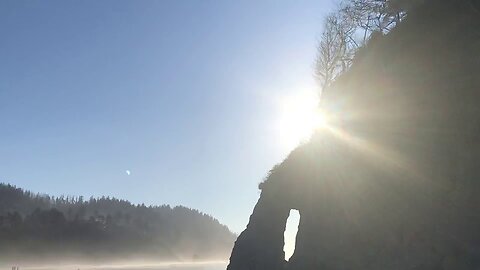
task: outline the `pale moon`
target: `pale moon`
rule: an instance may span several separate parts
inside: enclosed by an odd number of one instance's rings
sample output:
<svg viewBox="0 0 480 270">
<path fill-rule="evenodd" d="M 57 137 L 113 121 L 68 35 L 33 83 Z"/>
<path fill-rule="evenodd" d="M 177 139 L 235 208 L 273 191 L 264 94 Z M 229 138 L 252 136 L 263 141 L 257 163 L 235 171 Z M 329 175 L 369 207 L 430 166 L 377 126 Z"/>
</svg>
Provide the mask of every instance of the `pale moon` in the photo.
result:
<svg viewBox="0 0 480 270">
<path fill-rule="evenodd" d="M 130 170 L 127 170 L 125 171 L 127 175 L 131 175 L 131 174 Z"/>
</svg>

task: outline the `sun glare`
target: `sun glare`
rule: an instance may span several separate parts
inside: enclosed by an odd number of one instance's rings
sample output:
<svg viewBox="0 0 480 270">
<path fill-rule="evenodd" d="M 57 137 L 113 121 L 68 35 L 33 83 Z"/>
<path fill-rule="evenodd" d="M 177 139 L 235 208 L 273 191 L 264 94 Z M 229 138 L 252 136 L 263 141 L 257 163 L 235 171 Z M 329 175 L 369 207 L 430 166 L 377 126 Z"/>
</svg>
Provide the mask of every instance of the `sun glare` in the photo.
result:
<svg viewBox="0 0 480 270">
<path fill-rule="evenodd" d="M 309 138 L 316 129 L 324 127 L 326 123 L 326 118 L 319 108 L 319 99 L 318 94 L 314 91 L 309 91 L 305 90 L 292 95 L 282 97 L 279 102 L 280 111 L 277 126 L 281 146 L 291 150 L 303 141 L 308 140 Z"/>
</svg>

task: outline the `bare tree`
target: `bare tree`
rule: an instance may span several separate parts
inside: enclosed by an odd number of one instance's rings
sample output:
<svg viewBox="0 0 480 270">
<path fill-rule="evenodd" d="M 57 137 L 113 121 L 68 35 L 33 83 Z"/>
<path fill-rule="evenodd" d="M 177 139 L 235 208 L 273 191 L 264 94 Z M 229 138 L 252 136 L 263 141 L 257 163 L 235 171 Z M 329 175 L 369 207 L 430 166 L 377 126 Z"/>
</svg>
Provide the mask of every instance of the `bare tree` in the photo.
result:
<svg viewBox="0 0 480 270">
<path fill-rule="evenodd" d="M 349 40 L 351 37 L 351 32 L 355 29 L 336 13 L 328 15 L 324 23 L 324 28 L 318 48 L 318 55 L 316 63 L 316 74 L 320 82 L 322 89 L 326 88 L 335 80 L 338 75 L 347 70 L 351 63 L 353 56 L 353 50 L 351 50 Z"/>
<path fill-rule="evenodd" d="M 364 46 L 374 33 L 386 34 L 402 21 L 406 15 L 406 11 L 412 3 L 421 0 L 342 0 L 337 11 L 331 14 L 325 19 L 323 32 L 318 47 L 318 54 L 316 64 L 316 74 L 320 82 L 322 89 L 328 87 L 337 77 L 348 69 L 351 65 L 356 52 L 361 46 Z"/>
</svg>

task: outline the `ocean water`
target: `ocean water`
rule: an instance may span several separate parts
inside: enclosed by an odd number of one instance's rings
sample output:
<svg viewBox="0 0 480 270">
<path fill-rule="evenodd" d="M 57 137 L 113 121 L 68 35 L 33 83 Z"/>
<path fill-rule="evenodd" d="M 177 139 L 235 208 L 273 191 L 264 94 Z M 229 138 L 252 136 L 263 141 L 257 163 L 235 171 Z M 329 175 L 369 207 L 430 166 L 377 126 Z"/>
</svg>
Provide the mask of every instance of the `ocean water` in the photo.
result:
<svg viewBox="0 0 480 270">
<path fill-rule="evenodd" d="M 107 266 L 101 267 L 96 267 L 88 269 L 79 269 L 82 270 L 225 270 L 227 266 L 227 263 L 174 263 L 170 264 L 156 265 L 132 266 L 115 266 L 111 267 Z M 74 270 L 76 269 L 71 269 Z"/>
<path fill-rule="evenodd" d="M 73 265 L 51 266 L 43 266 L 39 267 L 31 266 L 25 267 L 19 266 L 19 270 L 225 270 L 227 266 L 228 262 L 203 262 L 199 263 L 168 263 L 146 264 L 126 264 L 104 265 L 79 265 L 71 264 Z M 10 268 L 4 268 L 6 270 L 13 270 Z M 3 267 L 0 269 L 3 270 Z"/>
</svg>

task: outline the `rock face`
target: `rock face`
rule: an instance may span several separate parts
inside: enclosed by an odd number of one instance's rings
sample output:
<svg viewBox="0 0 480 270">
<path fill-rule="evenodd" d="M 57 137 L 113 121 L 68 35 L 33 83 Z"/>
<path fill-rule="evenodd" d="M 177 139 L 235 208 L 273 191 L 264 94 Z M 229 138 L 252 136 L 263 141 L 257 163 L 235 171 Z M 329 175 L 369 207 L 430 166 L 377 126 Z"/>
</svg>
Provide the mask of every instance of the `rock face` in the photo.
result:
<svg viewBox="0 0 480 270">
<path fill-rule="evenodd" d="M 240 234 L 233 249 L 228 270 L 331 269 L 480 269 L 480 14 L 475 7 L 479 1 L 463 0 L 437 0 L 429 1 L 409 13 L 408 19 L 389 34 L 368 45 L 358 57 L 350 70 L 322 95 L 321 107 L 330 114 L 331 123 L 313 136 L 310 141 L 294 150 L 285 161 L 273 168 L 265 182 L 261 184 L 261 195 L 245 231 Z M 290 209 L 298 209 L 301 215 L 294 256 L 287 262 L 284 260 L 283 235 Z"/>
</svg>

